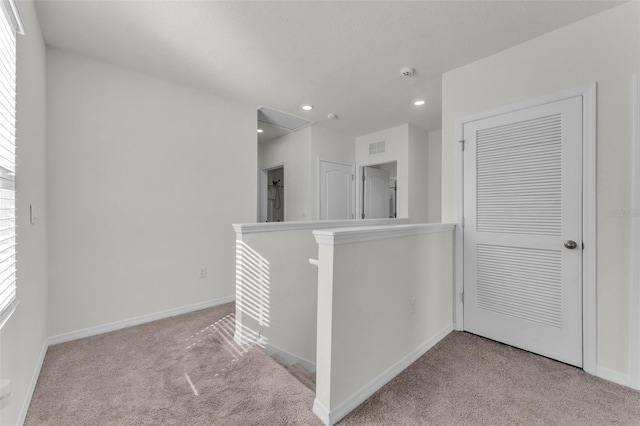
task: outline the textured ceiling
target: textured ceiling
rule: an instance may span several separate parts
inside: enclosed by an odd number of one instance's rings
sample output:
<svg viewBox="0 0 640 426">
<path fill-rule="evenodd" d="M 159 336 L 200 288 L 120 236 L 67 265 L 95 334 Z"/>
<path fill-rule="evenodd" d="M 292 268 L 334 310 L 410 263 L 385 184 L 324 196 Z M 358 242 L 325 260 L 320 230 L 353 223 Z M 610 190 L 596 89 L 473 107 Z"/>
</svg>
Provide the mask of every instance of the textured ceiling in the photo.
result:
<svg viewBox="0 0 640 426">
<path fill-rule="evenodd" d="M 263 105 L 309 118 L 321 125 L 352 136 L 360 135 L 408 122 L 427 130 L 440 129 L 441 74 L 619 4 L 611 1 L 412 1 L 342 1 L 162 1 L 76 1 L 38 0 L 36 5 L 46 44 L 146 73 L 257 107 Z M 401 77 L 399 70 L 408 64 L 418 70 L 414 77 Z M 418 97 L 427 98 L 427 105 L 416 109 L 411 102 Z M 304 102 L 317 106 L 312 112 L 302 112 L 299 107 Z M 337 113 L 339 120 L 326 120 L 327 113 Z"/>
</svg>

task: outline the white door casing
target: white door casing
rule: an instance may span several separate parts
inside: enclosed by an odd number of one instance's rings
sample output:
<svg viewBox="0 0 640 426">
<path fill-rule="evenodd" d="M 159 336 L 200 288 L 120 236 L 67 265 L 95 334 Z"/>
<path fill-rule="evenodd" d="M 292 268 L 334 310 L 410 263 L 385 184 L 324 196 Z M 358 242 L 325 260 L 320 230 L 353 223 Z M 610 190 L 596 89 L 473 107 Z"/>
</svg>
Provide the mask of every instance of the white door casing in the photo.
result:
<svg viewBox="0 0 640 426">
<path fill-rule="evenodd" d="M 389 197 L 390 176 L 389 171 L 372 167 L 363 167 L 363 211 L 364 215 L 363 219 L 390 218 Z"/>
<path fill-rule="evenodd" d="M 319 160 L 318 196 L 319 220 L 343 220 L 355 218 L 355 165 L 351 164 L 346 164 Z"/>
<path fill-rule="evenodd" d="M 464 123 L 464 329 L 468 331 L 577 366 L 583 366 L 582 340 L 582 117 L 582 96 L 572 98 Z M 576 249 L 568 249 L 563 245 L 568 239 L 577 242 Z"/>
<path fill-rule="evenodd" d="M 631 269 L 630 318 L 629 373 L 631 388 L 640 389 L 640 262 L 637 261 L 640 259 L 640 220 L 635 216 L 632 228 Z M 634 82 L 634 101 L 633 120 L 634 124 L 633 135 L 633 156 L 632 160 L 633 180 L 633 186 L 632 211 L 634 215 L 640 210 L 640 73 L 635 75 Z"/>
</svg>

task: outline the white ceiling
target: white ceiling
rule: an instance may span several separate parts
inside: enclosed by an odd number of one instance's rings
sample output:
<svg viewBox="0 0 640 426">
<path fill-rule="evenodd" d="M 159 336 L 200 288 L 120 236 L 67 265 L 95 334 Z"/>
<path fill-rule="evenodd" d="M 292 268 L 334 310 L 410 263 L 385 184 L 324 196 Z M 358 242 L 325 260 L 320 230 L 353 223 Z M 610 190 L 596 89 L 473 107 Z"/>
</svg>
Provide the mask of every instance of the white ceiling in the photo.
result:
<svg viewBox="0 0 640 426">
<path fill-rule="evenodd" d="M 441 128 L 441 74 L 619 4 L 612 1 L 374 1 L 197 1 L 185 0 L 137 1 L 91 0 L 77 1 L 39 0 L 36 7 L 47 44 L 255 106 L 263 105 L 305 117 L 353 137 L 408 122 L 428 131 Z M 408 64 L 418 70 L 414 77 L 401 77 L 399 70 Z M 427 98 L 427 105 L 417 108 L 411 102 L 418 97 Z M 312 103 L 316 109 L 303 113 L 301 103 Z M 339 120 L 327 120 L 327 113 L 337 113 Z"/>
</svg>

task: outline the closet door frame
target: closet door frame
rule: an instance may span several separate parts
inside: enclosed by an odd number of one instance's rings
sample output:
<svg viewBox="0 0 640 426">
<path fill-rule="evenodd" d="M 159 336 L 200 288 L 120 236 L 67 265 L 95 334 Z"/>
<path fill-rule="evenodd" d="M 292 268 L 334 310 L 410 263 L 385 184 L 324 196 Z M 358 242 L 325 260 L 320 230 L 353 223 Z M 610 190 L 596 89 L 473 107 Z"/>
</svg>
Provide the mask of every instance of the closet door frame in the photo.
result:
<svg viewBox="0 0 640 426">
<path fill-rule="evenodd" d="M 460 331 L 464 329 L 463 301 L 464 259 L 463 221 L 464 207 L 464 191 L 463 134 L 464 124 L 470 122 L 538 106 L 579 96 L 583 98 L 582 122 L 583 128 L 583 206 L 583 240 L 584 244 L 583 257 L 583 370 L 590 374 L 596 375 L 596 233 L 596 83 L 501 107 L 469 116 L 459 118 L 455 120 L 455 141 L 450 141 L 457 144 L 456 151 L 456 224 L 455 237 L 456 241 L 455 264 L 455 329 Z"/>
</svg>

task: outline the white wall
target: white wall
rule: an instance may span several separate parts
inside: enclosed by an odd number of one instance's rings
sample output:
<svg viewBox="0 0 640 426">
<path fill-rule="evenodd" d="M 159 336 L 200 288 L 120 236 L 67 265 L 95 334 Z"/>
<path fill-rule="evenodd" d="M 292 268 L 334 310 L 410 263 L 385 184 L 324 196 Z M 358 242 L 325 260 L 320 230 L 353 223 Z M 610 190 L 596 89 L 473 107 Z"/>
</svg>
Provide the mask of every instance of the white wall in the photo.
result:
<svg viewBox="0 0 640 426">
<path fill-rule="evenodd" d="M 428 221 L 428 196 L 429 198 L 428 174 L 431 163 L 428 157 L 428 151 L 429 145 L 427 132 L 420 130 L 414 126 L 408 125 L 408 146 L 409 178 L 409 217 L 413 223 L 424 223 Z"/>
<path fill-rule="evenodd" d="M 311 190 L 314 195 L 311 200 L 313 216 L 312 219 L 318 220 L 318 160 L 322 160 L 355 164 L 355 152 L 354 139 L 321 126 L 322 125 L 316 125 L 311 128 L 311 147 L 310 158 L 311 164 L 310 171 L 310 180 Z"/>
<path fill-rule="evenodd" d="M 307 127 L 299 131 L 287 134 L 271 141 L 258 143 L 258 154 L 260 169 L 278 164 L 284 164 L 285 186 L 284 190 L 285 196 L 285 221 L 296 221 L 309 220 L 316 215 L 311 204 L 314 194 L 310 193 L 311 186 L 309 169 L 311 168 L 310 156 L 311 144 L 311 128 Z"/>
<path fill-rule="evenodd" d="M 327 424 L 333 424 L 411 363 L 452 330 L 451 287 L 453 283 L 453 225 L 444 229 L 443 224 L 427 225 L 402 225 L 373 230 L 351 228 L 314 232 L 319 244 L 317 376 L 315 412 Z M 407 229 L 407 227 L 420 228 L 420 232 L 430 229 L 433 233 L 414 235 L 408 233 L 401 236 L 387 237 L 384 233 Z M 378 240 L 355 241 L 359 235 L 371 235 L 376 232 Z M 347 240 L 340 243 L 342 236 Z M 412 298 L 414 309 L 411 313 Z"/>
<path fill-rule="evenodd" d="M 0 332 L 1 352 L 0 377 L 11 380 L 12 393 L 8 401 L 4 402 L 0 411 L 0 425 L 14 425 L 22 422 L 39 369 L 47 334 L 47 220 L 45 162 L 45 127 L 46 122 L 45 107 L 46 101 L 45 48 L 32 1 L 20 1 L 19 6 L 27 35 L 17 37 L 17 223 L 18 235 L 17 240 L 18 290 L 19 306 Z M 29 204 L 36 206 L 39 218 L 35 226 L 29 223 Z"/>
<path fill-rule="evenodd" d="M 428 133 L 427 172 L 428 193 L 427 208 L 427 221 L 432 223 L 441 221 L 441 192 L 442 186 L 441 182 L 442 164 L 442 130 L 433 131 Z"/>
<path fill-rule="evenodd" d="M 346 162 L 353 162 L 355 157 L 355 150 L 353 138 L 344 135 L 317 124 L 311 127 L 311 154 L 312 160 L 319 158 L 324 160 Z"/>
<path fill-rule="evenodd" d="M 318 246 L 312 232 L 314 229 L 335 228 L 354 226 L 371 226 L 408 222 L 402 220 L 374 219 L 353 221 L 316 221 L 277 223 L 235 224 L 237 249 L 236 264 L 236 329 L 238 338 L 254 340 L 260 335 L 260 343 L 270 351 L 276 351 L 292 363 L 297 362 L 309 369 L 315 369 L 316 356 L 317 302 L 318 287 L 317 268 L 307 261 L 318 258 Z"/>
<path fill-rule="evenodd" d="M 397 218 L 410 218 L 412 223 L 428 222 L 428 201 L 429 197 L 428 176 L 431 165 L 428 156 L 428 134 L 409 124 L 404 124 L 392 128 L 370 134 L 357 137 L 355 143 L 355 160 L 358 167 L 395 161 L 397 162 Z M 385 140 L 385 153 L 369 155 L 369 144 Z M 358 218 L 361 214 L 361 202 L 357 202 L 356 212 Z M 358 180 L 358 193 L 360 193 L 360 180 Z"/>
<path fill-rule="evenodd" d="M 256 164 L 255 108 L 242 106 L 190 89 L 53 48 L 47 48 L 47 168 L 49 223 L 49 334 L 56 335 L 234 295 L 234 234 L 231 223 L 254 220 L 256 209 L 255 186 L 257 169 Z M 202 265 L 208 268 L 208 277 L 198 280 L 198 270 Z"/>
<path fill-rule="evenodd" d="M 633 218 L 628 216 L 612 217 L 605 215 L 606 210 L 631 210 L 631 180 L 633 75 L 640 70 L 640 2 L 629 2 L 479 61 L 447 73 L 443 76 L 442 217 L 444 221 L 455 221 L 456 188 L 455 183 L 455 151 L 460 148 L 454 138 L 454 119 L 494 108 L 597 82 L 597 350 L 597 368 L 608 370 L 623 376 L 628 373 L 629 329 L 629 259 L 631 224 Z"/>
<path fill-rule="evenodd" d="M 305 362 L 305 368 L 315 364 L 316 335 L 317 281 L 317 268 L 307 262 L 309 258 L 317 258 L 318 247 L 311 231 L 312 226 L 307 229 L 301 229 L 251 233 L 237 236 L 240 251 L 236 263 L 239 272 L 236 290 L 236 312 L 237 328 L 249 338 L 257 333 L 261 334 L 261 344 L 287 353 Z M 256 275 L 263 277 L 257 281 Z"/>
<path fill-rule="evenodd" d="M 260 168 L 269 167 L 276 164 L 285 163 L 285 216 L 285 221 L 305 221 L 317 219 L 318 167 L 318 159 L 343 162 L 354 162 L 354 148 L 353 139 L 318 125 L 314 125 L 293 133 L 288 134 L 271 141 L 259 143 L 259 160 Z"/>
</svg>

